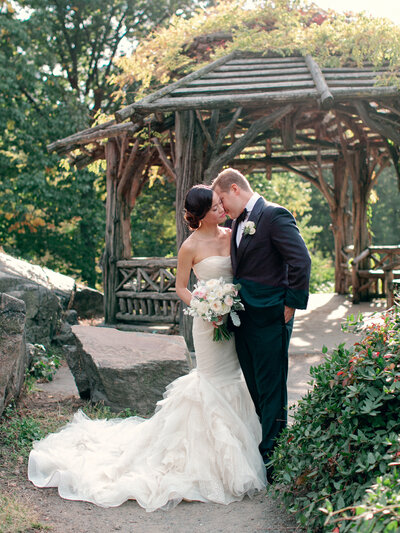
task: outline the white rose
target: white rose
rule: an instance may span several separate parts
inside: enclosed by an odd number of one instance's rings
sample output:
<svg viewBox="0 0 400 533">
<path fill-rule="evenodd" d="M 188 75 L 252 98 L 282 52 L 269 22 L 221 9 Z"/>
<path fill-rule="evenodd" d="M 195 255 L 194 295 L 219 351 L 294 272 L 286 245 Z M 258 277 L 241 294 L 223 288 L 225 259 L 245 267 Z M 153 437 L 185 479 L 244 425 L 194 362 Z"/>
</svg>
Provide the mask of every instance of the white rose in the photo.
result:
<svg viewBox="0 0 400 533">
<path fill-rule="evenodd" d="M 212 289 L 213 289 L 218 286 L 219 282 L 217 279 L 213 278 L 214 279 L 207 280 L 206 284 L 207 288 Z"/>
<path fill-rule="evenodd" d="M 223 290 L 225 294 L 231 294 L 234 290 L 234 285 L 230 283 L 225 283 L 223 287 Z"/>
<path fill-rule="evenodd" d="M 220 301 L 214 301 L 210 306 L 212 311 L 216 314 L 222 314 L 222 305 Z"/>
<path fill-rule="evenodd" d="M 225 304 L 230 307 L 233 305 L 233 298 L 231 296 L 227 295 L 226 297 L 225 295 L 224 302 Z"/>
<path fill-rule="evenodd" d="M 209 307 L 207 303 L 208 302 L 199 302 L 199 304 L 196 309 L 197 311 L 200 315 L 204 315 L 206 314 Z"/>
</svg>

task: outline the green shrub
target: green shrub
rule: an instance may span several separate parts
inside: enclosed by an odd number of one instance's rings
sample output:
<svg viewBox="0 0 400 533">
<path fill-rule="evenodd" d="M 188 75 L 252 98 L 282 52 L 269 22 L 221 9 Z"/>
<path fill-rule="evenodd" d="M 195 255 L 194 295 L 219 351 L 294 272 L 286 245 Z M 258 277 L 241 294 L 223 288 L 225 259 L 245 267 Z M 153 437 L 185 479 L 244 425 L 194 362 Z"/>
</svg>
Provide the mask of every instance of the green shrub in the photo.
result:
<svg viewBox="0 0 400 533">
<path fill-rule="evenodd" d="M 60 353 L 56 349 L 43 346 L 39 344 L 34 344 L 34 355 L 30 367 L 27 371 L 28 381 L 30 377 L 36 380 L 40 379 L 44 381 L 52 381 L 54 375 L 61 363 L 61 358 Z"/>
<path fill-rule="evenodd" d="M 367 491 L 362 503 L 356 506 L 351 506 L 345 509 L 334 512 L 329 501 L 325 507 L 326 512 L 329 514 L 326 524 L 335 524 L 336 528 L 332 531 L 342 532 L 353 531 L 359 533 L 376 533 L 380 532 L 387 533 L 391 532 L 395 533 L 400 531 L 400 476 L 398 468 L 394 468 L 388 475 L 378 477 L 376 483 Z"/>
<path fill-rule="evenodd" d="M 394 453 L 399 449 L 398 438 L 400 430 L 400 311 L 398 306 L 366 325 L 360 340 L 347 350 L 342 344 L 327 356 L 323 364 L 309 371 L 315 382 L 313 389 L 299 403 L 294 415 L 294 423 L 281 434 L 273 456 L 277 482 L 272 490 L 281 496 L 286 505 L 296 516 L 300 523 L 310 531 L 338 531 L 336 524 L 324 525 L 326 517 L 320 509 L 326 505 L 333 511 L 360 504 L 367 490 L 376 482 L 376 478 L 390 473 L 393 468 L 390 464 Z M 355 321 L 353 327 L 359 329 L 363 321 Z"/>
</svg>

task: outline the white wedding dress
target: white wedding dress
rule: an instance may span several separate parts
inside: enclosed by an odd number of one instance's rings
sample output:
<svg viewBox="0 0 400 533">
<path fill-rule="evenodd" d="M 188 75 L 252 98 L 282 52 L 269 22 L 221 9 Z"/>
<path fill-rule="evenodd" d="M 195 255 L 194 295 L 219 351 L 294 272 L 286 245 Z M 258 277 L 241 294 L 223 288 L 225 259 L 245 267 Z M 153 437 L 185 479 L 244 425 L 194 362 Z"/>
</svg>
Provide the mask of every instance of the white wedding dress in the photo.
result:
<svg viewBox="0 0 400 533">
<path fill-rule="evenodd" d="M 177 379 L 168 386 L 163 399 L 157 405 L 155 413 L 149 420 L 137 417 L 109 420 L 91 420 L 79 410 L 69 425 L 39 441 L 35 442 L 29 458 L 28 477 L 37 487 L 57 487 L 61 497 L 73 500 L 83 500 L 105 507 L 117 506 L 129 499 L 134 499 L 148 511 L 173 507 L 183 499 L 226 504 L 239 500 L 265 487 L 265 469 L 258 447 L 261 437 L 261 427 L 239 366 L 233 340 L 217 342 L 212 340 L 213 327 L 207 322 L 195 317 L 193 329 L 197 367 L 187 375 Z M 229 257 L 211 256 L 198 263 L 194 269 L 198 279 L 224 278 L 231 282 L 232 277 Z"/>
</svg>

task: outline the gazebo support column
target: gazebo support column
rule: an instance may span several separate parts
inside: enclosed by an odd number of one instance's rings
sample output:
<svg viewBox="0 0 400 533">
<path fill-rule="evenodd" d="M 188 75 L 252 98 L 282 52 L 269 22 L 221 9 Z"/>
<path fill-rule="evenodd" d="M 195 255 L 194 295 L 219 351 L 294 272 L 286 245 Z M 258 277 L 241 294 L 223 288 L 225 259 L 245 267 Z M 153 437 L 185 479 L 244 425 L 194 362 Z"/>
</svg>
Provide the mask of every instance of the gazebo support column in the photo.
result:
<svg viewBox="0 0 400 533">
<path fill-rule="evenodd" d="M 368 230 L 368 221 L 367 217 L 368 203 L 371 186 L 367 157 L 365 150 L 361 150 L 352 155 L 353 163 L 353 170 L 351 173 L 352 178 L 353 196 L 352 206 L 353 216 L 353 235 L 354 257 L 356 257 L 370 245 L 370 238 Z M 369 297 L 368 288 L 361 291 L 358 290 L 359 280 L 353 276 L 353 287 L 354 303 L 361 301 L 368 301 Z M 368 270 L 369 266 L 369 260 L 368 257 L 361 260 L 359 267 L 360 270 Z"/>
<path fill-rule="evenodd" d="M 189 233 L 183 219 L 184 209 L 184 202 L 187 192 L 192 186 L 203 182 L 203 157 L 204 135 L 194 111 L 181 111 L 176 113 L 175 118 L 175 125 L 176 149 L 175 153 L 176 197 L 176 212 L 177 246 L 178 250 Z M 193 352 L 194 348 L 192 334 L 192 318 L 182 313 L 181 320 L 181 332 L 185 339 L 189 352 Z M 194 277 L 192 274 L 189 284 L 190 289 L 194 283 Z"/>
<path fill-rule="evenodd" d="M 104 304 L 105 324 L 113 324 L 116 320 L 117 304 L 115 295 L 115 291 L 118 281 L 118 274 L 116 262 L 121 259 L 127 259 L 131 257 L 130 224 L 130 208 L 124 197 L 119 199 L 117 193 L 119 160 L 120 156 L 117 144 L 111 140 L 106 145 L 105 151 L 107 166 L 107 185 L 106 218 L 105 247 L 102 264 L 103 270 Z"/>
<path fill-rule="evenodd" d="M 348 174 L 344 160 L 338 160 L 333 167 L 334 191 L 335 207 L 330 210 L 332 221 L 332 229 L 334 237 L 335 255 L 335 292 L 339 294 L 346 294 L 348 288 L 347 279 L 347 272 L 348 268 L 344 261 L 344 250 L 350 243 L 349 215 L 347 211 L 348 203 Z"/>
</svg>

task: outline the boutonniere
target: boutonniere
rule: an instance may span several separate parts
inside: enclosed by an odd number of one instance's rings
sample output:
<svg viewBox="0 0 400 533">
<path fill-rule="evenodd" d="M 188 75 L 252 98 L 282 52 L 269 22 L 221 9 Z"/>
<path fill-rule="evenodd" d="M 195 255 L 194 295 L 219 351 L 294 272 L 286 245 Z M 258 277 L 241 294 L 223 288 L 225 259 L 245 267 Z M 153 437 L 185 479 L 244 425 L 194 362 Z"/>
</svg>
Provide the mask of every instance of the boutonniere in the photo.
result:
<svg viewBox="0 0 400 533">
<path fill-rule="evenodd" d="M 256 231 L 256 227 L 254 222 L 252 221 L 247 221 L 244 226 L 243 233 L 243 235 L 254 235 Z"/>
</svg>

